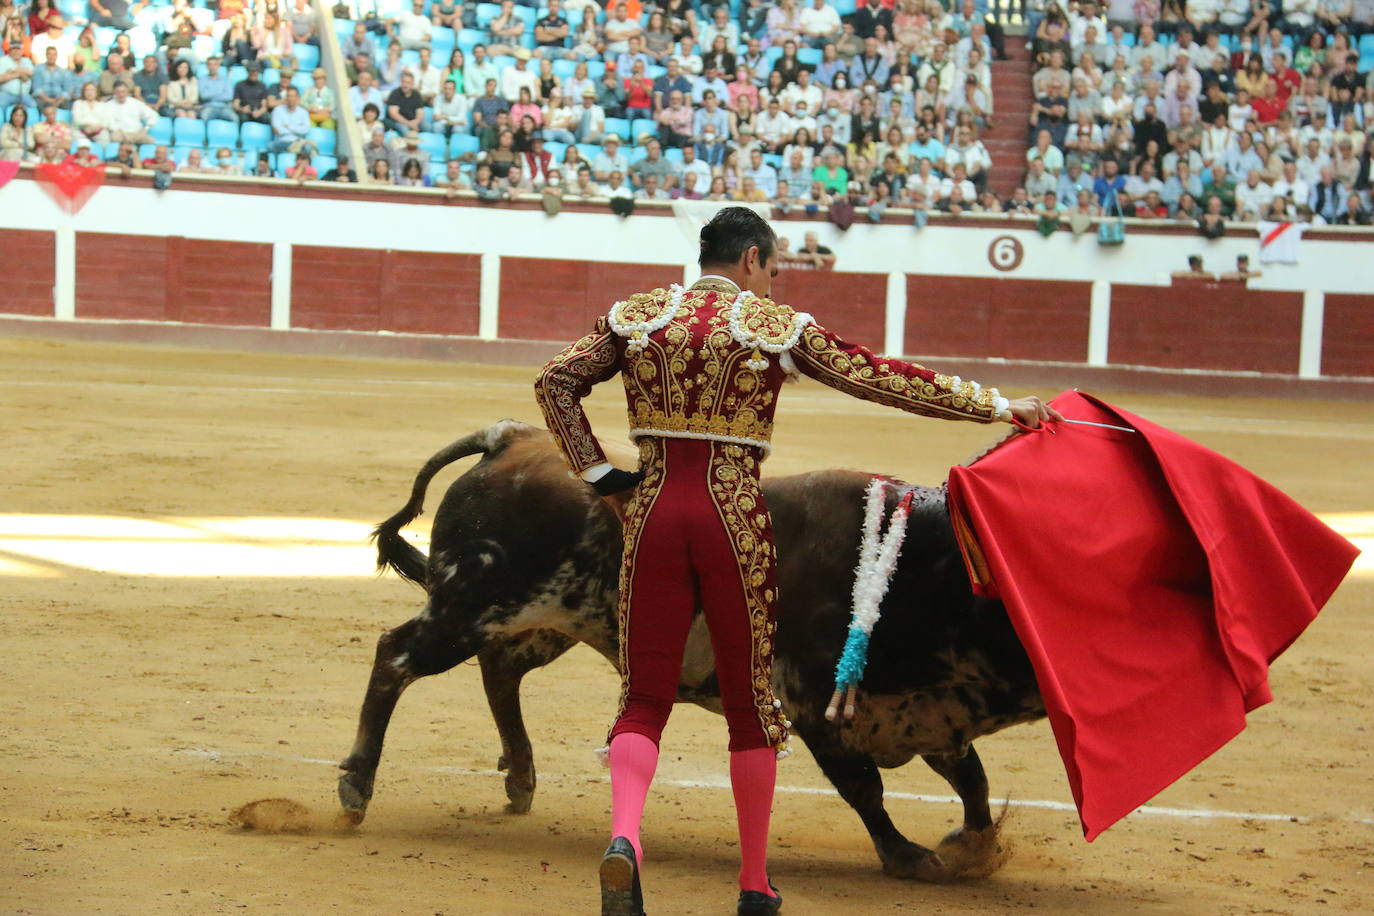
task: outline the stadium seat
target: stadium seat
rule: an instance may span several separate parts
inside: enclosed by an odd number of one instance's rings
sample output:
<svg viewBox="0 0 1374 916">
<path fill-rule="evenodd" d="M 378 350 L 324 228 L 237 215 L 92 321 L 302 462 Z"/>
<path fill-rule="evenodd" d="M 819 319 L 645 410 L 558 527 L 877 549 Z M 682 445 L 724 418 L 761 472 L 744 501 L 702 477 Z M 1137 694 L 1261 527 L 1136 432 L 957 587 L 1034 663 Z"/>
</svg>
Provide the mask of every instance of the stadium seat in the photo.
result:
<svg viewBox="0 0 1374 916">
<path fill-rule="evenodd" d="M 617 134 L 624 140 L 628 142 L 631 137 L 631 125 L 628 120 L 620 118 L 608 118 L 605 119 L 605 130 L 608 132 L 613 132 Z"/>
<path fill-rule="evenodd" d="M 485 31 L 490 22 L 500 14 L 501 8 L 499 4 L 487 3 L 478 3 L 476 11 L 476 20 L 478 29 Z"/>
<path fill-rule="evenodd" d="M 99 150 L 105 160 L 112 160 L 117 157 L 120 144 L 115 141 L 104 144 L 103 150 Z"/>
<path fill-rule="evenodd" d="M 765 163 L 772 165 L 775 169 L 779 169 L 783 167 L 783 160 L 781 155 L 773 153 L 774 154 L 764 154 L 762 158 Z"/>
<path fill-rule="evenodd" d="M 335 31 L 341 45 L 345 42 L 352 36 L 356 22 L 346 19 L 336 18 L 334 21 Z"/>
<path fill-rule="evenodd" d="M 605 72 L 605 62 L 598 60 L 591 60 L 586 62 L 588 66 L 588 77 L 592 80 L 600 80 L 603 76 Z"/>
<path fill-rule="evenodd" d="M 281 75 L 281 70 L 274 68 L 266 68 L 261 73 L 261 82 L 267 86 L 275 86 L 280 83 Z"/>
<path fill-rule="evenodd" d="M 184 166 L 190 153 L 194 150 L 201 150 L 198 146 L 189 146 L 176 146 L 171 149 L 169 155 L 179 166 Z M 202 162 L 204 162 L 206 157 L 205 153 L 202 150 Z"/>
<path fill-rule="evenodd" d="M 148 132 L 154 141 L 159 144 L 165 144 L 171 142 L 173 128 L 172 119 L 164 117 L 159 117 Z"/>
<path fill-rule="evenodd" d="M 490 59 L 499 72 L 515 65 L 515 57 L 507 55 L 492 55 Z"/>
<path fill-rule="evenodd" d="M 281 177 L 287 177 L 287 173 L 291 167 L 295 165 L 296 158 L 295 154 L 286 152 L 273 155 L 273 170 L 275 174 Z"/>
<path fill-rule="evenodd" d="M 648 79 L 656 79 L 661 76 L 665 75 L 667 71 L 666 67 L 655 64 L 646 67 L 645 74 Z"/>
<path fill-rule="evenodd" d="M 247 75 L 247 69 L 241 65 L 235 65 L 229 69 L 228 76 L 231 84 L 236 85 L 246 79 Z"/>
<path fill-rule="evenodd" d="M 572 60 L 559 59 L 552 62 L 552 68 L 555 75 L 562 79 L 567 79 L 572 78 L 575 72 L 577 62 Z"/>
<path fill-rule="evenodd" d="M 631 141 L 638 144 L 640 136 L 646 132 L 652 136 L 657 137 L 659 124 L 652 118 L 635 118 L 631 124 Z"/>
<path fill-rule="evenodd" d="M 173 121 L 172 128 L 172 142 L 178 146 L 198 147 L 206 145 L 206 127 L 204 122 L 197 119 L 178 118 Z"/>
<path fill-rule="evenodd" d="M 447 155 L 447 142 L 441 134 L 421 132 L 419 142 L 419 147 L 430 155 L 431 159 L 445 159 Z"/>
<path fill-rule="evenodd" d="M 858 5 L 857 0 L 836 0 L 833 4 L 836 11 L 841 17 L 855 13 Z"/>
<path fill-rule="evenodd" d="M 71 123 L 72 115 L 70 109 L 63 109 L 59 108 L 56 112 L 56 116 L 59 123 Z"/>
<path fill-rule="evenodd" d="M 332 155 L 318 155 L 312 159 L 312 163 L 316 168 L 321 177 L 331 170 L 337 168 L 338 162 L 336 157 Z"/>
<path fill-rule="evenodd" d="M 407 68 L 419 67 L 420 59 L 419 50 L 403 50 L 401 55 L 402 67 Z"/>
<path fill-rule="evenodd" d="M 1374 33 L 1369 33 L 1360 37 L 1358 44 L 1358 48 L 1359 52 L 1362 56 L 1368 53 L 1374 53 Z"/>
<path fill-rule="evenodd" d="M 525 23 L 527 33 L 532 33 L 536 19 L 536 10 L 532 7 L 516 5 L 514 11 L 518 17 L 522 19 Z"/>
<path fill-rule="evenodd" d="M 647 148 L 641 146 L 637 146 L 628 152 L 628 161 L 632 164 L 646 158 L 648 154 Z"/>
<path fill-rule="evenodd" d="M 301 71 L 310 71 L 319 65 L 320 55 L 319 49 L 311 45 L 303 43 L 296 43 L 293 47 L 293 53 Z"/>
<path fill-rule="evenodd" d="M 298 71 L 293 77 L 290 84 L 294 86 L 303 94 L 307 90 L 313 87 L 313 78 L 311 72 L 307 71 Z"/>
<path fill-rule="evenodd" d="M 312 127 L 309 132 L 308 137 L 315 145 L 318 152 L 322 154 L 333 155 L 336 149 L 337 139 L 336 132 L 331 129 L 316 127 Z"/>
<path fill-rule="evenodd" d="M 272 131 L 268 125 L 256 122 L 245 122 L 240 125 L 240 139 L 242 147 L 246 150 L 250 149 L 261 150 L 268 146 L 272 138 Z"/>
<path fill-rule="evenodd" d="M 226 146 L 233 149 L 238 147 L 239 129 L 238 123 L 219 119 L 212 119 L 206 123 L 206 145 L 216 148 Z"/>
<path fill-rule="evenodd" d="M 819 66 L 823 58 L 822 50 L 815 48 L 800 48 L 797 53 L 801 63 L 811 67 Z"/>
<path fill-rule="evenodd" d="M 142 160 L 153 158 L 156 151 L 156 144 L 143 144 L 138 147 L 136 156 L 141 165 Z"/>
<path fill-rule="evenodd" d="M 464 28 L 458 34 L 458 47 L 463 50 L 465 55 L 469 55 L 476 44 L 485 44 L 487 40 L 487 34 L 481 30 Z"/>
<path fill-rule="evenodd" d="M 579 143 L 577 146 L 583 159 L 589 162 L 595 159 L 601 152 L 601 147 L 595 144 Z"/>
<path fill-rule="evenodd" d="M 682 163 L 684 156 L 681 148 L 671 148 L 664 151 L 663 155 L 666 160 L 673 163 L 678 164 Z"/>
<path fill-rule="evenodd" d="M 480 148 L 480 143 L 477 137 L 467 134 L 460 134 L 454 133 L 450 139 L 449 148 L 449 158 L 455 158 L 469 153 L 476 154 Z"/>
<path fill-rule="evenodd" d="M 432 33 L 431 44 L 434 61 L 447 61 L 453 49 L 457 44 L 457 34 L 451 27 L 435 26 Z"/>
<path fill-rule="evenodd" d="M 555 164 L 561 163 L 568 144 L 554 141 L 545 141 L 545 149 L 551 156 Z"/>
</svg>

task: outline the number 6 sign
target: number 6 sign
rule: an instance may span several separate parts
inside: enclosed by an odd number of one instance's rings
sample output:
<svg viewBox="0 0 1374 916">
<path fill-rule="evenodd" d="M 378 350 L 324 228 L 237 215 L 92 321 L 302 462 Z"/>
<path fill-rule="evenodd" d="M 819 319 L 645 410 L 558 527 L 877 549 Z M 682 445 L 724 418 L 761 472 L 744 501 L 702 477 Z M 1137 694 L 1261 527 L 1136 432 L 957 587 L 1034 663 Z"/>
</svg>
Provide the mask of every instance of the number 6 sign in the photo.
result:
<svg viewBox="0 0 1374 916">
<path fill-rule="evenodd" d="M 1024 249 L 1020 241 L 1013 236 L 1002 235 L 993 239 L 989 246 L 987 254 L 988 260 L 994 269 L 1005 272 L 1015 270 L 1022 262 L 1024 255 Z"/>
</svg>

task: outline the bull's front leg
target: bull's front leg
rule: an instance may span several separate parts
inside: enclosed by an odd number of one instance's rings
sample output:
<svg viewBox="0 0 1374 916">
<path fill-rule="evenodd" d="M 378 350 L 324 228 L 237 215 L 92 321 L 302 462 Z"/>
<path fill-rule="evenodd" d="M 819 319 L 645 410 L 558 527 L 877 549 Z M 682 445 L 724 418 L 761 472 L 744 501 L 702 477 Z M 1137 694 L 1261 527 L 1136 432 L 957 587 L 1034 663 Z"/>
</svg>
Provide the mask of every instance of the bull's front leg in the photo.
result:
<svg viewBox="0 0 1374 916">
<path fill-rule="evenodd" d="M 493 640 L 478 654 L 486 697 L 502 742 L 502 752 L 497 767 L 506 771 L 505 786 L 508 799 L 507 812 L 522 814 L 530 810 L 536 785 L 536 777 L 531 744 L 523 720 L 520 697 L 520 685 L 525 674 L 554 660 L 574 645 L 576 640 L 551 630 L 532 630 L 508 638 Z"/>
<path fill-rule="evenodd" d="M 923 755 L 923 760 L 949 783 L 963 802 L 964 817 L 962 826 L 949 833 L 937 847 L 937 852 L 952 875 L 963 877 L 985 877 L 997 871 L 1006 860 L 1008 852 L 1000 840 L 998 823 L 992 818 L 989 803 L 989 788 L 984 769 L 975 750 L 970 745 L 964 754 Z"/>
<path fill-rule="evenodd" d="M 345 814 L 354 824 L 361 823 L 373 794 L 375 777 L 389 723 L 402 692 L 417 679 L 446 671 L 470 657 L 431 615 L 423 614 L 381 634 L 360 715 L 354 744 L 349 754 L 338 766 L 345 772 L 339 777 L 337 792 Z"/>
<path fill-rule="evenodd" d="M 947 880 L 949 876 L 939 856 L 933 851 L 908 840 L 897 830 L 883 804 L 883 782 L 878 769 L 871 756 L 844 748 L 823 725 L 810 732 L 799 727 L 799 731 L 819 766 L 841 796 L 858 814 L 869 833 L 886 874 L 901 878 L 935 882 Z"/>
</svg>

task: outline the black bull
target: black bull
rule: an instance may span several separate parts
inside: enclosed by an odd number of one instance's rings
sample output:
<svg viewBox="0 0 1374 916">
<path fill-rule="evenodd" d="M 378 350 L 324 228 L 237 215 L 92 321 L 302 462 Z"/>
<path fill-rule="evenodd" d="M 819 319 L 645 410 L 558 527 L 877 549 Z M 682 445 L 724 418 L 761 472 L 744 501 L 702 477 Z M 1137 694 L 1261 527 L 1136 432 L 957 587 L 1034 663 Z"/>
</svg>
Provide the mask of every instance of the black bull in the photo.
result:
<svg viewBox="0 0 1374 916">
<path fill-rule="evenodd" d="M 875 631 L 855 718 L 837 725 L 823 718 L 849 621 L 867 475 L 846 471 L 824 471 L 764 480 L 763 490 L 774 519 L 780 568 L 774 687 L 799 735 L 840 795 L 862 818 L 887 874 L 933 881 L 989 871 L 1001 860 L 986 778 L 972 741 L 1011 725 L 1045 715 L 1031 666 L 1001 604 L 972 594 L 940 490 L 921 491 L 908 524 L 905 544 Z M 458 440 L 432 457 L 416 477 L 409 504 L 376 530 L 380 564 L 425 587 L 429 600 L 420 615 L 381 635 L 352 752 L 340 765 L 339 796 L 346 811 L 360 822 L 370 799 L 387 725 L 401 692 L 416 679 L 440 673 L 476 655 L 502 743 L 509 811 L 528 812 L 536 785 L 532 751 L 520 711 L 519 686 L 524 674 L 557 658 L 580 640 L 617 664 L 616 589 L 622 542 L 617 519 L 586 485 L 571 477 L 546 432 L 514 421 L 504 421 Z M 950 784 L 964 802 L 964 823 L 933 852 L 902 837 L 884 809 L 880 768 L 898 767 L 918 755 Z M 482 460 L 451 484 L 435 517 L 428 559 L 398 534 L 420 512 L 428 482 L 444 465 L 476 453 Z M 698 614 L 685 657 L 678 699 L 720 711 L 707 633 Z"/>
</svg>

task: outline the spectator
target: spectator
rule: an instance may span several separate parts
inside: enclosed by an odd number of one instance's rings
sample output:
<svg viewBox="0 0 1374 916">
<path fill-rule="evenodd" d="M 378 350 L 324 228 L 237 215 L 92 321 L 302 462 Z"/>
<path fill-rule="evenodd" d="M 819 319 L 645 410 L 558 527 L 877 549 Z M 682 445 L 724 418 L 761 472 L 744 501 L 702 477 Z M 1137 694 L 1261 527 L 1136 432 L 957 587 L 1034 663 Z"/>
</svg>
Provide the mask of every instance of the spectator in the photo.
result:
<svg viewBox="0 0 1374 916">
<path fill-rule="evenodd" d="M 1058 188 L 1058 199 L 1066 210 L 1076 205 L 1081 194 L 1086 191 L 1091 194 L 1094 181 L 1093 176 L 1085 171 L 1076 157 L 1067 161 L 1064 170 L 1060 176 Z"/>
<path fill-rule="evenodd" d="M 313 142 L 308 139 L 312 125 L 308 112 L 300 103 L 299 90 L 294 86 L 288 86 L 285 93 L 285 102 L 273 109 L 271 117 L 274 138 L 269 145 L 269 152 L 282 152 L 287 151 L 313 153 L 315 149 Z"/>
<path fill-rule="evenodd" d="M 414 77 L 408 72 L 403 72 L 400 86 L 391 92 L 386 101 L 387 107 L 386 123 L 390 128 L 403 133 L 420 130 L 423 121 L 422 114 L 423 101 L 414 86 Z"/>
<path fill-rule="evenodd" d="M 126 142 L 138 144 L 154 142 L 148 131 L 157 121 L 158 116 L 155 111 L 142 101 L 130 96 L 129 87 L 121 82 L 115 85 L 113 98 L 103 103 L 101 112 L 102 124 L 112 141 L 122 143 Z"/>
<path fill-rule="evenodd" d="M 394 182 L 390 158 L 379 158 L 371 161 L 368 183 L 373 185 L 392 186 Z"/>
<path fill-rule="evenodd" d="M 357 21 L 354 26 L 350 37 L 342 43 L 341 52 L 345 59 L 352 60 L 361 54 L 365 54 L 371 60 L 377 60 L 377 48 L 374 40 L 369 33 L 366 23 Z"/>
<path fill-rule="evenodd" d="M 592 166 L 593 174 L 597 181 L 606 184 L 614 173 L 623 178 L 629 167 L 628 159 L 620 149 L 620 137 L 613 133 L 607 133 L 603 140 L 603 150 L 594 160 Z"/>
<path fill-rule="evenodd" d="M 636 199 L 651 200 L 670 200 L 670 195 L 659 186 L 659 177 L 655 174 L 648 174 L 644 178 L 642 186 L 634 195 Z"/>
<path fill-rule="evenodd" d="M 595 89 L 588 87 L 582 92 L 582 106 L 578 111 L 577 126 L 575 130 L 578 143 L 600 143 L 605 135 L 605 124 L 606 116 L 604 110 L 596 103 L 597 95 Z"/>
<path fill-rule="evenodd" d="M 875 36 L 877 27 L 882 26 L 890 35 L 893 28 L 892 10 L 884 6 L 880 0 L 869 0 L 866 4 L 858 8 L 851 18 L 854 34 L 858 37 L 865 40 Z"/>
<path fill-rule="evenodd" d="M 73 103 L 71 122 L 80 134 L 95 142 L 108 142 L 108 137 L 102 115 L 102 104 L 99 100 L 97 87 L 93 82 L 82 86 L 82 96 Z"/>
<path fill-rule="evenodd" d="M 1037 158 L 1030 161 L 1027 176 L 1024 183 L 1024 189 L 1029 200 L 1039 200 L 1047 193 L 1056 193 L 1058 188 L 1058 180 L 1056 176 L 1046 171 L 1043 159 Z"/>
<path fill-rule="evenodd" d="M 1140 164 L 1138 172 L 1126 178 L 1124 189 L 1131 197 L 1137 199 L 1144 198 L 1149 192 L 1154 191 L 1162 196 L 1164 192 L 1164 183 L 1157 175 L 1155 166 L 1153 161 L 1147 159 Z"/>
<path fill-rule="evenodd" d="M 1062 94 L 1064 84 L 1056 80 L 1050 80 L 1045 94 L 1036 99 L 1031 107 L 1030 120 L 1033 130 L 1033 135 L 1037 135 L 1040 131 L 1049 131 L 1053 145 L 1062 146 L 1066 137 L 1068 129 L 1067 111 L 1068 99 Z"/>
<path fill-rule="evenodd" d="M 666 198 L 666 193 L 673 185 L 675 178 L 675 170 L 672 163 L 662 157 L 662 148 L 657 139 L 650 138 L 645 141 L 647 155 L 629 166 L 629 173 L 636 184 L 643 185 L 650 175 L 657 178 L 657 187 L 663 190 Z"/>
<path fill-rule="evenodd" d="M 69 70 L 57 65 L 58 51 L 57 46 L 49 45 L 44 51 L 44 62 L 34 70 L 30 85 L 30 94 L 39 108 L 49 105 L 64 107 L 70 103 L 72 90 Z"/>
<path fill-rule="evenodd" d="M 1235 211 L 1236 219 L 1243 222 L 1255 222 L 1266 212 L 1274 196 L 1274 191 L 1269 185 L 1262 182 L 1260 171 L 1253 169 L 1247 173 L 1245 182 L 1236 188 L 1235 197 Z"/>
<path fill-rule="evenodd" d="M 326 73 L 323 68 L 315 68 L 312 72 L 312 86 L 306 90 L 301 99 L 302 104 L 306 109 L 313 126 L 328 129 L 335 129 L 336 123 L 334 116 L 335 104 L 334 94 L 328 86 Z"/>
<path fill-rule="evenodd" d="M 802 38 L 813 48 L 822 48 L 831 46 L 841 33 L 841 21 L 837 11 L 823 0 L 813 0 L 812 5 L 800 11 L 800 30 Z"/>
<path fill-rule="evenodd" d="M 489 81 L 498 86 L 500 76 L 495 64 L 487 54 L 485 46 L 478 44 L 473 47 L 471 60 L 467 62 L 464 72 L 463 84 L 465 93 L 471 96 L 481 95 L 485 91 Z"/>
<path fill-rule="evenodd" d="M 1347 200 L 1349 193 L 1345 186 L 1336 180 L 1335 171 L 1329 164 L 1320 169 L 1318 181 L 1312 188 L 1307 202 L 1314 213 L 1319 216 L 1328 223 L 1334 223 L 1349 210 Z"/>
<path fill-rule="evenodd" d="M 879 86 L 887 85 L 889 78 L 889 65 L 879 53 L 878 40 L 872 36 L 865 38 L 863 53 L 856 57 L 850 67 L 848 75 L 850 83 L 857 86 L 863 86 L 866 82 L 871 81 Z M 949 69 L 951 86 L 957 70 L 952 64 L 945 62 Z M 943 54 L 939 53 L 942 61 Z"/>
<path fill-rule="evenodd" d="M 293 46 L 292 28 L 274 12 L 266 12 L 259 23 L 252 31 L 252 45 L 256 52 L 255 60 L 270 67 L 280 68 L 291 58 Z"/>
<path fill-rule="evenodd" d="M 1228 178 L 1224 165 L 1219 163 L 1212 166 L 1210 173 L 1211 180 L 1207 183 L 1205 193 L 1207 199 L 1214 197 L 1221 199 L 1223 214 L 1228 216 L 1234 212 L 1236 184 Z M 1209 203 L 1204 199 L 1204 209 L 1209 209 Z"/>
<path fill-rule="evenodd" d="M 153 156 L 143 159 L 141 164 L 142 168 L 169 174 L 177 170 L 177 163 L 169 157 L 169 148 L 164 144 L 159 144 L 155 147 Z"/>
<path fill-rule="evenodd" d="M 1273 184 L 1274 198 L 1285 198 L 1290 205 L 1308 202 L 1312 185 L 1300 176 L 1295 162 L 1289 161 L 1283 165 L 1283 177 Z"/>
<path fill-rule="evenodd" d="M 670 148 L 690 148 L 693 144 L 693 120 L 694 114 L 691 108 L 686 102 L 683 92 L 678 89 L 673 89 L 668 93 L 667 105 L 662 107 L 657 116 L 659 124 L 659 137 L 662 144 Z"/>
<path fill-rule="evenodd" d="M 442 83 L 441 93 L 433 108 L 433 118 L 434 130 L 446 137 L 451 137 L 454 133 L 465 134 L 470 133 L 469 120 L 469 101 L 467 97 L 459 93 L 455 83 L 450 80 Z"/>
<path fill-rule="evenodd" d="M 410 10 L 400 12 L 387 23 L 388 32 L 401 48 L 407 50 L 429 49 L 433 32 L 433 22 L 424 12 L 425 0 L 413 0 Z"/>
<path fill-rule="evenodd" d="M 612 14 L 605 22 L 604 31 L 606 42 L 606 51 L 617 55 L 626 52 L 629 46 L 629 39 L 641 34 L 642 30 L 637 19 L 631 19 L 628 15 L 628 11 L 625 2 L 616 2 Z"/>
<path fill-rule="evenodd" d="M 5 56 L 0 57 L 0 107 L 16 105 L 29 105 L 33 104 L 32 91 L 32 78 L 34 73 L 32 63 L 24 54 L 22 45 L 17 42 L 11 42 Z"/>
<path fill-rule="evenodd" d="M 1206 238 L 1213 239 L 1222 237 L 1225 233 L 1225 221 L 1224 204 L 1221 197 L 1214 195 L 1208 197 L 1202 213 L 1197 219 L 1196 224 L 1201 234 Z"/>
<path fill-rule="evenodd" d="M 33 132 L 28 123 L 28 110 L 17 104 L 10 112 L 8 120 L 0 129 L 0 161 L 23 161 L 29 158 L 34 146 Z"/>
<path fill-rule="evenodd" d="M 322 176 L 321 181 L 344 183 L 358 183 L 357 173 L 352 168 L 348 155 L 339 155 L 336 161 L 336 165 Z M 460 163 L 456 160 L 450 160 L 451 166 L 459 167 Z"/>
<path fill-rule="evenodd" d="M 255 61 L 246 65 L 247 77 L 235 86 L 232 107 L 240 120 L 268 124 L 269 118 L 268 93 L 260 78 L 259 66 Z"/>
<path fill-rule="evenodd" d="M 486 202 L 494 202 L 509 199 L 510 195 L 493 174 L 489 165 L 484 162 L 477 165 L 473 182 L 473 189 L 479 200 Z"/>
<path fill-rule="evenodd" d="M 199 117 L 201 108 L 198 79 L 193 74 L 190 62 L 181 58 L 173 64 L 171 70 L 172 78 L 166 86 L 164 95 L 166 103 L 161 113 L 164 117 L 195 119 Z"/>
<path fill-rule="evenodd" d="M 302 151 L 296 155 L 295 161 L 286 171 L 286 177 L 303 185 L 307 181 L 317 180 L 319 176 L 317 170 L 312 163 L 312 156 L 310 152 Z"/>
<path fill-rule="evenodd" d="M 414 187 L 432 187 L 432 181 L 424 172 L 424 168 L 416 158 L 410 158 L 402 157 L 402 165 L 395 182 L 397 186 Z"/>
<path fill-rule="evenodd" d="M 445 190 L 449 199 L 454 198 L 458 192 L 467 189 L 467 183 L 461 171 L 461 162 L 457 159 L 449 159 L 446 165 L 445 176 L 434 182 L 434 186 Z"/>
<path fill-rule="evenodd" d="M 386 160 L 389 166 L 393 155 L 393 150 L 385 141 L 385 129 L 379 122 L 368 136 L 368 140 L 363 146 L 364 165 L 367 176 L 375 175 L 375 164 L 380 160 Z"/>
<path fill-rule="evenodd" d="M 441 79 L 441 72 L 439 68 L 432 65 L 432 50 L 428 47 L 419 49 L 419 63 L 408 68 L 414 79 L 415 86 L 426 106 L 431 105 L 438 96 Z"/>
</svg>

